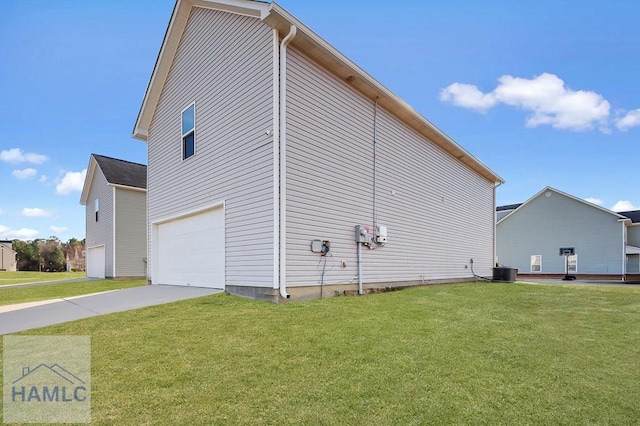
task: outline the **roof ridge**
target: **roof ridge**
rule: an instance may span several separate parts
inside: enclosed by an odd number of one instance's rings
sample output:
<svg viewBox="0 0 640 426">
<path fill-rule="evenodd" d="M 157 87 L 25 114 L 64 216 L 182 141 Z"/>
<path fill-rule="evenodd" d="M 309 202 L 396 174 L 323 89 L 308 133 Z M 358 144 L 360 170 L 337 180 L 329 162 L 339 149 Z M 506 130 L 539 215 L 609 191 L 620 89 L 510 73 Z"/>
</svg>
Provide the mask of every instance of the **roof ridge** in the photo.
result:
<svg viewBox="0 0 640 426">
<path fill-rule="evenodd" d="M 127 163 L 140 166 L 147 167 L 147 165 L 145 164 L 138 163 L 127 160 L 125 160 L 108 156 L 105 155 L 92 153 L 91 155 L 95 157 L 101 157 L 106 159 L 118 161 Z"/>
</svg>

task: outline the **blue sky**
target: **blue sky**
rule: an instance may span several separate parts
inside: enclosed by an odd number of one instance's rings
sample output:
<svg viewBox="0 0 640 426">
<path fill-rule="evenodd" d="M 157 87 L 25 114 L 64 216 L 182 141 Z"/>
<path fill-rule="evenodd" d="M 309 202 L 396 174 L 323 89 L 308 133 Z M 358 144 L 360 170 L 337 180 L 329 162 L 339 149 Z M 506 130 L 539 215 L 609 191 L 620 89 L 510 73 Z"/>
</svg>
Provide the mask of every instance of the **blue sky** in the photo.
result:
<svg viewBox="0 0 640 426">
<path fill-rule="evenodd" d="M 640 172 L 638 151 L 640 136 L 640 32 L 640 2 L 624 0 L 581 0 L 522 2 L 459 0 L 447 2 L 385 1 L 319 1 L 281 0 L 280 4 L 399 96 L 507 181 L 497 191 L 498 205 L 523 202 L 547 185 L 612 209 L 640 209 Z M 63 240 L 84 237 L 84 207 L 78 203 L 84 174 L 91 152 L 146 164 L 146 145 L 130 135 L 174 5 L 174 0 L 115 0 L 104 2 L 69 0 L 3 0 L 0 9 L 0 239 L 58 237 Z"/>
</svg>

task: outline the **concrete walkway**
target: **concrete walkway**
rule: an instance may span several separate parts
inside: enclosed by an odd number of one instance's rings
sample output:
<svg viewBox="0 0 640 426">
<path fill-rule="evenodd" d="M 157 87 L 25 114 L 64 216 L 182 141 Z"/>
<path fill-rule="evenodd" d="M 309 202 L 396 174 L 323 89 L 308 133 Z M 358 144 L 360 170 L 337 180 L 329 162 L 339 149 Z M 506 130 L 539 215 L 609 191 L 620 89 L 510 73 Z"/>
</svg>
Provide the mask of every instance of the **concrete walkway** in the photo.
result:
<svg viewBox="0 0 640 426">
<path fill-rule="evenodd" d="M 39 282 L 33 282 L 13 284 L 0 285 L 0 291 L 3 289 L 22 287 L 37 286 L 44 285 L 59 284 L 79 282 L 90 281 L 95 280 L 99 280 L 99 278 L 92 278 L 82 277 L 79 278 L 64 280 L 45 281 Z"/>
<path fill-rule="evenodd" d="M 222 290 L 217 289 L 177 286 L 155 285 L 147 285 L 80 296 L 3 306 L 0 307 L 0 335 L 7 334 L 100 315 L 130 310 L 210 295 L 222 292 Z"/>
</svg>

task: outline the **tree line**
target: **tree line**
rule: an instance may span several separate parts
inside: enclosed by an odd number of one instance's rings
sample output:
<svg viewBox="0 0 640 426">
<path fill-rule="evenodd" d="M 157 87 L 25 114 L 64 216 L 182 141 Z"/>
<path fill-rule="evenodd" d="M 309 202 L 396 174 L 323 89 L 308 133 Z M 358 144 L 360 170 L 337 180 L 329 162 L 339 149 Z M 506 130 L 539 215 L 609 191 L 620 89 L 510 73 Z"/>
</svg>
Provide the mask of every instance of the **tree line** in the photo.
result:
<svg viewBox="0 0 640 426">
<path fill-rule="evenodd" d="M 77 253 L 84 257 L 85 244 L 85 240 L 79 240 L 72 238 L 65 242 L 60 241 L 57 237 L 52 236 L 47 239 L 36 239 L 27 241 L 17 240 L 13 240 L 12 245 L 13 250 L 17 253 L 16 257 L 17 261 L 17 270 L 22 271 L 49 271 L 54 272 L 67 270 L 67 253 L 71 258 Z"/>
</svg>

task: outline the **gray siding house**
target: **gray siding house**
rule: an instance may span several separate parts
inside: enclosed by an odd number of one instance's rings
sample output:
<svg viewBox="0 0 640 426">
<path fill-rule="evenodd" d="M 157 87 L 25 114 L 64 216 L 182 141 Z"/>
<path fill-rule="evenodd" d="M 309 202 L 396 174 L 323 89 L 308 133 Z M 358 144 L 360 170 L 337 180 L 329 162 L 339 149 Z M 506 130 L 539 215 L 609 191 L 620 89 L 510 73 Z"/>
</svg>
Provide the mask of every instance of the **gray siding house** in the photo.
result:
<svg viewBox="0 0 640 426">
<path fill-rule="evenodd" d="M 12 248 L 12 241 L 8 240 L 0 240 L 0 271 L 16 271 L 17 267 L 16 254 L 17 254 Z"/>
<path fill-rule="evenodd" d="M 494 259 L 495 189 L 501 178 L 277 4 L 243 0 L 181 0 L 177 2 L 132 135 L 148 143 L 149 279 L 151 283 L 215 287 L 237 294 L 277 301 L 334 295 L 346 291 L 474 279 L 476 275 L 491 276 Z M 357 225 L 368 226 L 370 233 L 358 234 L 367 244 L 355 243 Z"/>
<path fill-rule="evenodd" d="M 520 276 L 556 277 L 564 275 L 567 270 L 572 275 L 582 278 L 628 279 L 639 273 L 638 260 L 640 253 L 640 215 L 631 217 L 633 212 L 617 213 L 560 191 L 551 187 L 547 187 L 522 204 L 497 207 L 497 259 L 500 264 L 518 269 Z M 576 254 L 569 256 L 560 256 L 560 248 L 573 248 Z"/>
<path fill-rule="evenodd" d="M 145 165 L 130 162 L 100 155 L 91 154 L 80 202 L 86 206 L 86 268 L 88 277 L 103 278 L 146 278 L 147 235 L 146 192 L 147 169 Z"/>
</svg>

